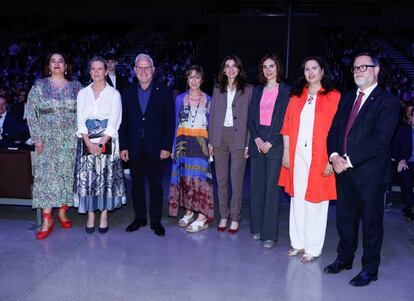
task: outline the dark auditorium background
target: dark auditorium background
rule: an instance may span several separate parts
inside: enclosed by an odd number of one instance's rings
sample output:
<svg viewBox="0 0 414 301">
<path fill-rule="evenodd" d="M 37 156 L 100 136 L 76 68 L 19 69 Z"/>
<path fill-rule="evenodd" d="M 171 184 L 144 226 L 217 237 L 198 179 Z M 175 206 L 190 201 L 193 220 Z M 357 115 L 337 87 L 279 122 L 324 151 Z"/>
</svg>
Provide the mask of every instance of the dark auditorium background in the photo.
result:
<svg viewBox="0 0 414 301">
<path fill-rule="evenodd" d="M 209 230 L 196 234 L 189 234 L 166 214 L 166 205 L 162 221 L 167 229 L 167 236 L 159 239 L 152 234 L 152 225 L 131 234 L 123 231 L 134 214 L 132 198 L 128 202 L 127 207 L 110 213 L 110 231 L 104 236 L 96 232 L 92 235 L 84 233 L 87 217 L 73 208 L 68 212 L 75 225 L 69 232 L 57 223 L 52 237 L 41 241 L 36 240 L 36 232 L 42 221 L 41 209 L 32 210 L 31 187 L 33 180 L 32 160 L 35 156 L 33 140 L 19 137 L 17 147 L 4 146 L 1 141 L 12 140 L 6 133 L 5 117 L 0 125 L 0 211 L 0 300 L 235 300 L 413 300 L 413 280 L 414 208 L 409 204 L 404 204 L 397 175 L 397 161 L 393 158 L 394 177 L 384 196 L 385 216 L 384 220 L 385 236 L 379 282 L 360 290 L 348 286 L 348 282 L 360 267 L 360 247 L 352 271 L 344 271 L 338 276 L 329 275 L 322 270 L 337 255 L 336 202 L 330 204 L 324 252 L 317 260 L 304 266 L 299 257 L 286 257 L 289 247 L 289 199 L 286 193 L 280 207 L 280 239 L 271 251 L 259 248 L 261 241 L 252 241 L 249 229 L 250 197 L 250 158 L 246 169 L 241 230 L 235 235 L 218 232 L 213 224 Z M 204 68 L 206 78 L 201 89 L 211 95 L 223 58 L 234 53 L 241 58 L 250 84 L 257 84 L 257 65 L 265 53 L 276 53 L 285 66 L 285 81 L 292 85 L 297 80 L 300 63 L 309 55 L 321 55 L 328 61 L 336 88 L 342 93 L 355 87 L 351 70 L 354 55 L 368 51 L 379 57 L 381 64 L 379 84 L 400 99 L 402 112 L 412 110 L 414 106 L 414 2 L 410 0 L 289 0 L 115 0 L 111 1 L 85 0 L 2 0 L 0 10 L 0 113 L 19 124 L 23 124 L 26 135 L 30 136 L 25 105 L 32 84 L 43 75 L 44 60 L 49 50 L 61 49 L 69 56 L 74 78 L 84 86 L 91 82 L 87 64 L 94 55 L 114 55 L 118 58 L 117 72 L 131 83 L 137 80 L 133 67 L 136 55 L 145 52 L 154 58 L 156 76 L 166 83 L 176 95 L 186 90 L 185 69 L 196 63 Z M 169 192 L 172 159 L 164 164 L 164 194 Z M 131 190 L 131 171 L 124 164 L 127 189 Z M 9 126 L 10 133 L 20 128 Z M 6 157 L 11 154 L 18 164 Z M 164 206 L 168 197 L 164 196 Z"/>
<path fill-rule="evenodd" d="M 41 76 L 33 70 L 39 68 L 44 56 L 42 52 L 52 45 L 64 46 L 75 61 L 75 70 L 84 84 L 88 83 L 86 64 L 93 54 L 103 54 L 109 51 L 116 52 L 119 57 L 118 69 L 123 73 L 129 72 L 134 57 L 140 51 L 148 51 L 154 55 L 159 75 L 178 91 L 185 89 L 182 68 L 190 63 L 198 63 L 205 67 L 207 78 L 204 89 L 211 92 L 222 57 L 230 53 L 238 54 L 244 62 L 250 81 L 254 83 L 256 79 L 256 66 L 259 59 L 266 52 L 276 52 L 287 65 L 287 78 L 290 83 L 296 78 L 299 64 L 309 54 L 322 54 L 330 60 L 340 90 L 349 88 L 348 79 L 350 75 L 346 50 L 352 49 L 360 40 L 366 49 L 375 50 L 386 58 L 387 68 L 404 74 L 408 72 L 395 60 L 384 54 L 388 45 L 406 55 L 412 65 L 414 50 L 410 45 L 414 38 L 411 11 L 412 5 L 410 1 L 377 1 L 373 0 L 353 1 L 206 1 L 144 1 L 120 0 L 109 3 L 92 0 L 62 1 L 41 0 L 28 2 L 10 0 L 9 8 L 0 10 L 0 64 L 2 71 L 1 88 L 11 90 L 9 94 L 16 96 L 19 88 L 29 89 L 35 77 Z M 410 83 L 396 84 L 395 74 L 385 74 L 382 79 L 397 94 L 403 94 L 403 89 L 411 89 L 411 78 L 406 75 Z M 7 56 L 8 47 L 13 43 L 17 43 L 21 49 L 17 56 L 18 63 L 12 62 Z M 29 56 L 35 63 L 29 73 L 13 77 L 10 73 L 16 69 L 25 69 Z"/>
</svg>

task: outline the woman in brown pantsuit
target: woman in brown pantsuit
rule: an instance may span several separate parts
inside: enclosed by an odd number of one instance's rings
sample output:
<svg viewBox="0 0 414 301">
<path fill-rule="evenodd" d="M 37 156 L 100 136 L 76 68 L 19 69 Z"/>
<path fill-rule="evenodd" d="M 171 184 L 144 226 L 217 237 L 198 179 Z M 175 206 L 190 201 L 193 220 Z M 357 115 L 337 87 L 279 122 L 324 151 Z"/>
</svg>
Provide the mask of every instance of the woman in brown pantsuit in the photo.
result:
<svg viewBox="0 0 414 301">
<path fill-rule="evenodd" d="M 248 109 L 253 89 L 251 86 L 246 84 L 246 76 L 242 66 L 241 60 L 235 55 L 229 55 L 224 59 L 220 69 L 219 79 L 219 83 L 214 89 L 210 112 L 209 147 L 210 155 L 215 157 L 215 169 L 217 181 L 219 202 L 220 220 L 217 230 L 221 232 L 226 230 L 229 215 L 228 202 L 228 192 L 229 158 L 230 160 L 230 174 L 232 189 L 230 212 L 231 223 L 228 232 L 233 234 L 238 231 L 242 200 L 243 184 L 244 173 L 247 156 L 248 136 L 247 124 L 248 114 Z"/>
</svg>

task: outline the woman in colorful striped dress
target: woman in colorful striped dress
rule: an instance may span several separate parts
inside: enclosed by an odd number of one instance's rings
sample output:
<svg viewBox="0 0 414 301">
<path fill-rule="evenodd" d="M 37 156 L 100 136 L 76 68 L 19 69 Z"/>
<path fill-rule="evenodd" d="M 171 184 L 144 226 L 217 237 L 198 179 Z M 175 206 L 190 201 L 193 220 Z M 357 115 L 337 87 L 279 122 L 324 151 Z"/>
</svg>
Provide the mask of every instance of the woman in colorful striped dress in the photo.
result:
<svg viewBox="0 0 414 301">
<path fill-rule="evenodd" d="M 200 88 L 204 78 L 204 73 L 201 66 L 194 65 L 188 68 L 186 72 L 186 76 L 189 87 L 188 91 L 177 96 L 175 105 L 176 109 L 176 130 L 173 154 L 173 161 L 169 199 L 169 215 L 173 217 L 177 216 L 180 207 L 184 207 L 186 211 L 184 215 L 178 222 L 179 226 L 186 227 L 187 232 L 197 232 L 202 230 L 208 228 L 208 222 L 213 220 L 214 213 L 212 185 L 212 178 L 210 168 L 208 149 L 208 116 L 211 97 L 204 93 Z M 197 212 L 198 214 L 197 218 L 194 217 Z"/>
</svg>

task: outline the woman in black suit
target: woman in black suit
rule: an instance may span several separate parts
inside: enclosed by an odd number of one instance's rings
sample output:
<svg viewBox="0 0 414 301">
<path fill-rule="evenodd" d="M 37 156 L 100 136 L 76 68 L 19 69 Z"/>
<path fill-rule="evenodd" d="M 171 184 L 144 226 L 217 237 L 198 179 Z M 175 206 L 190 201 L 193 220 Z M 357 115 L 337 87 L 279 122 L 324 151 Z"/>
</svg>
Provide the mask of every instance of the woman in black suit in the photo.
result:
<svg viewBox="0 0 414 301">
<path fill-rule="evenodd" d="M 255 87 L 249 108 L 248 127 L 250 132 L 249 155 L 251 158 L 251 190 L 250 213 L 252 239 L 263 240 L 263 246 L 266 250 L 272 248 L 277 239 L 278 233 L 278 224 L 280 193 L 280 188 L 277 184 L 281 166 L 283 151 L 283 140 L 280 130 L 283 124 L 284 117 L 290 96 L 290 87 L 282 82 L 283 76 L 283 70 L 282 63 L 276 55 L 272 54 L 267 54 L 261 60 L 259 64 L 259 79 L 262 84 Z"/>
</svg>

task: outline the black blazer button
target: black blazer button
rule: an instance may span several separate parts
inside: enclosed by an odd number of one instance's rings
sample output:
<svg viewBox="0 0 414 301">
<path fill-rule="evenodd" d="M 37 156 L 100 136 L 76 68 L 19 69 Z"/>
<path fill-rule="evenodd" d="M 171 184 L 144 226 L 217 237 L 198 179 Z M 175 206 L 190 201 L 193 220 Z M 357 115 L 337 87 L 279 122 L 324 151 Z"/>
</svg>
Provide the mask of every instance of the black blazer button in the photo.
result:
<svg viewBox="0 0 414 301">
<path fill-rule="evenodd" d="M 238 119 L 236 118 L 238 117 L 234 117 L 234 120 Z"/>
</svg>

